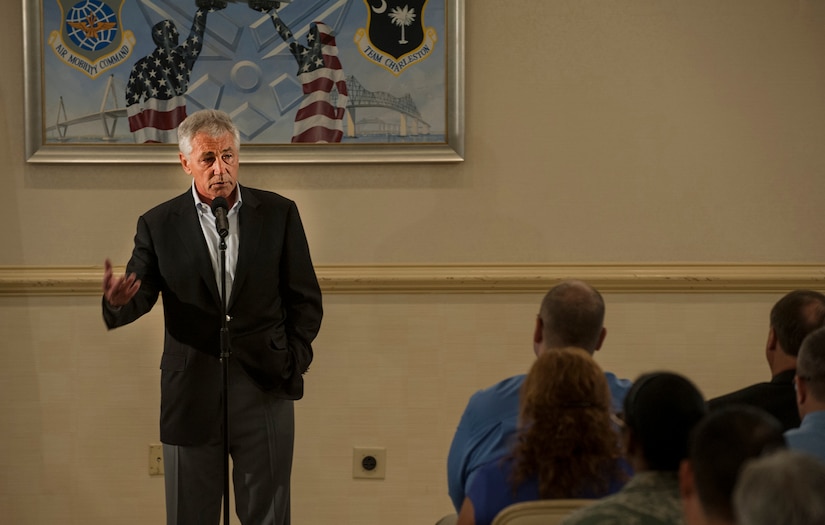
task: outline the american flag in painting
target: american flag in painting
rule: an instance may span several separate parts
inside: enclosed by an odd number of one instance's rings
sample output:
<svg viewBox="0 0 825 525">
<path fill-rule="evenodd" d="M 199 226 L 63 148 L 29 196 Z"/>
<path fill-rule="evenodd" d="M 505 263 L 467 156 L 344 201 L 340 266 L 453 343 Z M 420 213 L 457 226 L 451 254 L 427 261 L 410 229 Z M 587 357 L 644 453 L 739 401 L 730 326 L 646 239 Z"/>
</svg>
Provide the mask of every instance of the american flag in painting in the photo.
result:
<svg viewBox="0 0 825 525">
<path fill-rule="evenodd" d="M 298 78 L 301 83 L 304 97 L 295 117 L 292 140 L 293 143 L 319 143 L 340 142 L 343 136 L 343 118 L 345 114 L 348 95 L 345 74 L 338 56 L 338 50 L 331 28 L 322 22 L 313 22 L 307 34 L 307 47 L 295 41 L 290 30 L 273 11 L 271 15 L 276 29 L 285 42 L 289 43 L 289 48 L 299 64 Z"/>
<path fill-rule="evenodd" d="M 152 37 L 157 47 L 153 52 L 138 61 L 133 65 L 126 91 L 127 112 L 130 129 L 135 135 L 137 142 L 161 142 L 168 143 L 177 142 L 176 128 L 186 116 L 186 103 L 185 94 L 188 88 L 190 74 L 202 48 L 207 12 L 199 9 L 195 15 L 189 37 L 178 46 L 179 34 L 174 22 L 165 19 L 152 27 Z"/>
</svg>

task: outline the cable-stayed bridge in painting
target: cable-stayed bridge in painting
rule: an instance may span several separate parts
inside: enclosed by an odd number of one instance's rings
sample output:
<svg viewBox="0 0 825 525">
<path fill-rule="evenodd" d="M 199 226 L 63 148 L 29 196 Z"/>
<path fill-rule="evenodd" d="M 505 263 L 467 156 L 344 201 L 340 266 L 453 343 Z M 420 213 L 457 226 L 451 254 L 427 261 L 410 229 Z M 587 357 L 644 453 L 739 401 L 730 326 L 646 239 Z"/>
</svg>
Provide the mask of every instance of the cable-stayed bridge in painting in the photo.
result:
<svg viewBox="0 0 825 525">
<path fill-rule="evenodd" d="M 118 118 L 127 118 L 127 111 L 125 107 L 119 107 L 118 100 L 114 86 L 114 77 L 110 76 L 107 83 L 99 110 L 82 116 L 68 119 L 62 95 L 59 101 L 56 123 L 45 127 L 46 134 L 56 132 L 58 141 L 66 141 L 69 137 L 67 131 L 70 126 L 99 121 L 103 127 L 99 138 L 104 141 L 114 141 Z"/>
<path fill-rule="evenodd" d="M 430 133 L 430 125 L 423 119 L 410 94 L 397 97 L 382 91 L 371 91 L 366 89 L 355 76 L 349 75 L 346 80 L 348 92 L 346 137 L 351 137 L 371 135 L 382 135 L 405 136 L 426 135 Z M 377 108 L 391 111 L 380 116 L 358 119 L 358 112 L 359 108 Z M 391 115 L 392 119 L 386 118 L 387 114 Z"/>
</svg>

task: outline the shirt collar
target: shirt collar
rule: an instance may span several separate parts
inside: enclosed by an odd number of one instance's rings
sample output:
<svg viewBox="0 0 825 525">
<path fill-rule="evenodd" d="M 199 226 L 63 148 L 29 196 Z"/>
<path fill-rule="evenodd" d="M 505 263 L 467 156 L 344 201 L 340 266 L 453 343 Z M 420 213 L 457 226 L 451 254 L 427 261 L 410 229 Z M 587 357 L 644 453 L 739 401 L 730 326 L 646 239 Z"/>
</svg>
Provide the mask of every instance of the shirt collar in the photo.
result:
<svg viewBox="0 0 825 525">
<path fill-rule="evenodd" d="M 193 196 L 195 205 L 198 210 L 203 211 L 207 210 L 207 209 L 211 210 L 211 207 L 202 201 L 197 191 L 193 180 L 191 187 L 191 192 Z M 239 183 L 236 186 L 236 200 L 234 205 L 229 211 L 233 210 L 240 207 L 242 203 L 242 193 L 240 189 L 241 187 Z"/>
<path fill-rule="evenodd" d="M 771 383 L 787 384 L 791 384 L 796 372 L 794 368 L 790 370 L 786 370 L 779 373 L 772 377 Z"/>
</svg>

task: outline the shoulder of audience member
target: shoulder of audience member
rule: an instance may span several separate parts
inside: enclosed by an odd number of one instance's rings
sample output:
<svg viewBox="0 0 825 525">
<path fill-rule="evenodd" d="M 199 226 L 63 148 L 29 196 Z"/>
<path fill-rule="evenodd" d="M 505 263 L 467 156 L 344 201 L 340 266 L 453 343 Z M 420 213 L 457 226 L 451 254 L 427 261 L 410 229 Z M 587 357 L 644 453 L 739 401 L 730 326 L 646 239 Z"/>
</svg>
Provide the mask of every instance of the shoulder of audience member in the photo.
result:
<svg viewBox="0 0 825 525">
<path fill-rule="evenodd" d="M 516 393 L 517 395 L 526 376 L 522 374 L 505 379 L 495 384 L 475 392 L 470 398 L 469 405 L 485 405 L 490 402 Z"/>
</svg>

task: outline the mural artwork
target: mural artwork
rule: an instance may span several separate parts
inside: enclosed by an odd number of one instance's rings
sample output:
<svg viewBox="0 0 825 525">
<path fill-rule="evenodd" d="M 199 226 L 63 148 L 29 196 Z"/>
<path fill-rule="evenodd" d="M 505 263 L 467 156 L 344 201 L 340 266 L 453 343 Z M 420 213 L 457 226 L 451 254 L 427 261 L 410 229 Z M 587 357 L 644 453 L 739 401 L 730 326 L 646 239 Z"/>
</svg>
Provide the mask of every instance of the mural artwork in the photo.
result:
<svg viewBox="0 0 825 525">
<path fill-rule="evenodd" d="M 445 144 L 448 138 L 448 52 L 443 39 L 447 26 L 447 0 L 41 0 L 42 144 L 114 145 L 167 144 L 177 142 L 176 127 L 187 114 L 206 107 L 228 111 L 241 130 L 245 145 L 325 144 L 362 145 Z"/>
</svg>

